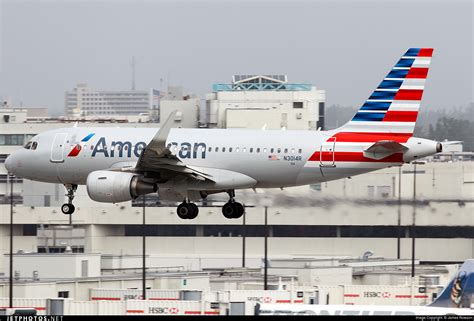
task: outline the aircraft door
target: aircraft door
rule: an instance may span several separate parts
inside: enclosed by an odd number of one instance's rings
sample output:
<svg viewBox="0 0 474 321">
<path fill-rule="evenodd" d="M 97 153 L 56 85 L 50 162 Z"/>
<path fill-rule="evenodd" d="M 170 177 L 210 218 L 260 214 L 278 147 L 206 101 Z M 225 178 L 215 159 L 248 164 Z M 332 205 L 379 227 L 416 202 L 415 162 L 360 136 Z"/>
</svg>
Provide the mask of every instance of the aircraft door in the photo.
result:
<svg viewBox="0 0 474 321">
<path fill-rule="evenodd" d="M 335 162 L 335 148 L 336 138 L 334 137 L 330 137 L 327 141 L 323 142 L 320 149 L 320 167 L 336 167 Z"/>
<path fill-rule="evenodd" d="M 53 143 L 51 149 L 51 154 L 50 161 L 54 163 L 59 163 L 64 162 L 64 150 L 66 146 L 66 141 L 68 134 L 66 133 L 57 133 L 54 138 Z"/>
</svg>

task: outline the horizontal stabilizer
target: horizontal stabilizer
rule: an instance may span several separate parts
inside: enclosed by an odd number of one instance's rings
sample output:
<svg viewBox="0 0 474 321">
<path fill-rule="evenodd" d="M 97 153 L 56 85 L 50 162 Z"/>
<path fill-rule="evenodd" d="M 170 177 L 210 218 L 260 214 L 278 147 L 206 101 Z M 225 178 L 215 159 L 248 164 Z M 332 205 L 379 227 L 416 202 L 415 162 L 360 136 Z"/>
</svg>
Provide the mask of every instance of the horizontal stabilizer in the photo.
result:
<svg viewBox="0 0 474 321">
<path fill-rule="evenodd" d="M 395 141 L 391 140 L 381 140 L 376 142 L 364 151 L 364 156 L 372 159 L 379 160 L 389 156 L 393 154 L 403 152 L 409 149 L 407 147 Z"/>
</svg>

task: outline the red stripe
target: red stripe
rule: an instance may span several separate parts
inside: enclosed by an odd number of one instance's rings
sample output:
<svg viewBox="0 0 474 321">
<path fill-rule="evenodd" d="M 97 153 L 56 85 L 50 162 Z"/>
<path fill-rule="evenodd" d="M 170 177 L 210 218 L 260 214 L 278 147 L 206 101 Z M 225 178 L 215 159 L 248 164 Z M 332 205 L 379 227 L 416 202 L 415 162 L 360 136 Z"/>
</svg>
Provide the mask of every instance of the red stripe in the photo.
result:
<svg viewBox="0 0 474 321">
<path fill-rule="evenodd" d="M 423 90 L 417 89 L 400 89 L 397 93 L 394 98 L 394 100 L 421 100 L 422 98 Z"/>
<path fill-rule="evenodd" d="M 339 132 L 333 137 L 337 137 L 336 142 L 376 142 L 380 140 L 392 140 L 400 143 L 404 143 L 414 134 L 410 133 L 381 133 L 371 132 L 367 133 L 351 132 Z"/>
<path fill-rule="evenodd" d="M 428 295 L 417 295 L 413 296 L 416 298 L 428 298 Z"/>
<path fill-rule="evenodd" d="M 418 57 L 432 57 L 433 51 L 435 49 L 431 48 L 421 48 L 418 54 Z"/>
<path fill-rule="evenodd" d="M 82 148 L 78 143 L 70 152 L 68 155 L 68 157 L 74 157 L 78 155 Z"/>
<path fill-rule="evenodd" d="M 218 315 L 221 313 L 218 311 L 205 311 L 204 314 L 207 315 Z"/>
<path fill-rule="evenodd" d="M 344 297 L 360 297 L 360 295 L 358 294 L 344 294 Z"/>
<path fill-rule="evenodd" d="M 126 310 L 127 313 L 144 313 L 144 310 Z"/>
<path fill-rule="evenodd" d="M 334 152 L 334 160 L 337 162 L 384 162 L 403 163 L 403 153 L 396 153 L 382 159 L 378 160 L 373 159 L 363 156 L 363 152 Z M 333 152 L 322 152 L 322 161 L 328 162 L 332 162 L 333 158 Z M 316 151 L 310 158 L 308 161 L 320 161 L 320 152 Z"/>
<path fill-rule="evenodd" d="M 190 314 L 197 315 L 202 313 L 199 311 L 185 311 L 185 314 Z"/>
<path fill-rule="evenodd" d="M 122 300 L 120 298 L 112 297 L 92 297 L 91 300 L 105 300 L 118 301 Z"/>
<path fill-rule="evenodd" d="M 392 111 L 388 110 L 383 120 L 383 122 L 416 122 L 417 117 L 418 113 L 417 111 Z"/>
<path fill-rule="evenodd" d="M 394 297 L 399 298 L 411 298 L 411 295 L 397 295 Z"/>
<path fill-rule="evenodd" d="M 297 303 L 302 303 L 305 301 L 301 300 L 295 300 L 292 302 Z"/>
<path fill-rule="evenodd" d="M 17 309 L 15 308 L 24 309 L 31 309 L 33 308 L 37 310 L 46 310 L 46 308 L 44 307 L 32 307 L 30 306 L 26 307 L 18 306 L 16 307 L 11 307 L 12 309 Z M 10 307 L 1 307 L 0 308 L 4 309 L 5 308 L 5 309 L 10 308 Z"/>
<path fill-rule="evenodd" d="M 291 303 L 291 300 L 276 300 L 276 303 Z"/>
<path fill-rule="evenodd" d="M 413 78 L 426 79 L 427 77 L 428 72 L 428 68 L 419 68 L 413 67 L 412 69 L 411 67 L 406 77 L 407 78 Z"/>
</svg>

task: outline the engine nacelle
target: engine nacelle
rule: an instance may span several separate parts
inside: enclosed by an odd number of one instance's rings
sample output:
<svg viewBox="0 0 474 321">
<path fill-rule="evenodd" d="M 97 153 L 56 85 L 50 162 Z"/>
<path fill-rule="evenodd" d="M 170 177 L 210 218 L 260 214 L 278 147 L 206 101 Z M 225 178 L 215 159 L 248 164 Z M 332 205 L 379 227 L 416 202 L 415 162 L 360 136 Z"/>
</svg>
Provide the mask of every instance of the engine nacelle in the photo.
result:
<svg viewBox="0 0 474 321">
<path fill-rule="evenodd" d="M 91 199 L 99 202 L 114 203 L 128 201 L 134 199 L 140 195 L 152 193 L 157 191 L 157 187 L 156 184 L 145 182 L 143 181 L 141 176 L 133 173 L 106 171 L 95 171 L 88 174 L 86 186 L 88 194 Z"/>
<path fill-rule="evenodd" d="M 421 138 L 411 137 L 404 145 L 409 148 L 404 154 L 403 159 L 406 162 L 410 162 L 416 159 L 419 159 L 428 156 L 433 155 L 437 153 L 442 152 L 442 144 L 438 142 L 426 139 Z"/>
</svg>

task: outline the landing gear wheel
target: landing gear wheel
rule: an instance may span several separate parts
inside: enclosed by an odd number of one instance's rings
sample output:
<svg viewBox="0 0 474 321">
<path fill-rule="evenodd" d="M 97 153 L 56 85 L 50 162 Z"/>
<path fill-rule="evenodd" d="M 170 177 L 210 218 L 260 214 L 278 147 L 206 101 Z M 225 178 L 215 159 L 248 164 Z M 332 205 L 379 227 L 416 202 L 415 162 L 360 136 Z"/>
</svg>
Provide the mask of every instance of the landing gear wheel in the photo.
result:
<svg viewBox="0 0 474 321">
<path fill-rule="evenodd" d="M 235 209 L 235 215 L 232 217 L 236 219 L 241 218 L 244 213 L 244 208 L 242 204 L 237 202 L 234 202 L 233 205 Z"/>
<path fill-rule="evenodd" d="M 197 206 L 193 203 L 189 203 L 183 202 L 177 208 L 177 215 L 182 219 L 193 219 L 197 217 L 199 210 Z"/>
<path fill-rule="evenodd" d="M 229 202 L 225 204 L 224 205 L 222 208 L 222 213 L 227 219 L 231 219 L 235 217 L 234 216 L 236 212 L 237 209 L 236 208 L 232 202 Z"/>
<path fill-rule="evenodd" d="M 199 212 L 199 209 L 197 205 L 193 203 L 188 203 L 188 207 L 192 208 L 191 209 L 190 216 L 189 214 L 189 219 L 193 219 L 197 217 Z"/>
<path fill-rule="evenodd" d="M 75 209 L 74 205 L 66 203 L 61 206 L 61 210 L 63 214 L 70 215 L 74 213 Z"/>
</svg>

